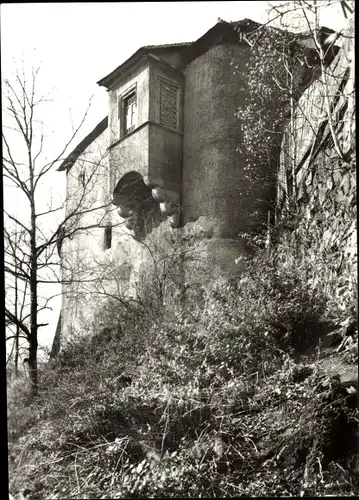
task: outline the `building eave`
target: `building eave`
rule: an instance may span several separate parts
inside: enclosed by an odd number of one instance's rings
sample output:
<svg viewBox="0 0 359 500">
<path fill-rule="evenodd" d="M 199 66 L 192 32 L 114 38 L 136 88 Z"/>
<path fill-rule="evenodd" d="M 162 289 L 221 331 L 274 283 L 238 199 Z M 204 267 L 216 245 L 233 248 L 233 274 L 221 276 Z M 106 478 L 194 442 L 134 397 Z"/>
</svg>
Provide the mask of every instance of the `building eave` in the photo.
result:
<svg viewBox="0 0 359 500">
<path fill-rule="evenodd" d="M 182 42 L 178 43 L 175 43 L 159 45 L 149 45 L 142 47 L 149 50 L 158 49 L 170 49 L 180 47 L 180 48 L 184 48 L 192 44 L 194 42 Z"/>
<path fill-rule="evenodd" d="M 61 164 L 57 170 L 62 171 L 66 170 L 68 172 L 79 157 L 92 142 L 108 127 L 108 116 L 106 116 L 75 148 L 67 157 Z"/>
<path fill-rule="evenodd" d="M 150 53 L 148 53 L 147 58 L 154 61 L 158 64 L 163 66 L 164 67 L 169 69 L 174 72 L 183 77 L 183 75 L 182 71 L 178 69 L 178 68 L 164 60 L 164 59 L 159 57 L 154 54 Z"/>
<path fill-rule="evenodd" d="M 190 46 L 192 42 L 184 42 L 180 43 L 159 45 L 150 45 L 142 47 L 136 51 L 136 52 L 120 65 L 113 71 L 103 78 L 97 82 L 98 85 L 104 87 L 109 88 L 115 80 L 117 80 L 119 76 L 125 73 L 136 64 L 141 60 L 141 58 L 147 55 L 152 51 L 154 51 L 157 49 L 173 49 L 177 48 L 184 49 Z"/>
<path fill-rule="evenodd" d="M 144 55 L 148 53 L 148 50 L 143 47 L 139 49 L 123 63 L 110 73 L 96 83 L 100 86 L 102 86 L 107 88 L 111 86 L 112 82 L 123 72 L 127 71 L 130 67 L 136 64 Z"/>
</svg>

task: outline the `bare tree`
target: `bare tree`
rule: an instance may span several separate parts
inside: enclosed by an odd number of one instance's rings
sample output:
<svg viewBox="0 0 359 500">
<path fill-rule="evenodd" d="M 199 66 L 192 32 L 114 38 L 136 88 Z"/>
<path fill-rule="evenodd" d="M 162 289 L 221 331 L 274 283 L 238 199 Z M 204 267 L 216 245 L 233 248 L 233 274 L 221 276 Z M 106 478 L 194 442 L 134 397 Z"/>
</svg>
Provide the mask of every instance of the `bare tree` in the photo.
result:
<svg viewBox="0 0 359 500">
<path fill-rule="evenodd" d="M 24 236 L 24 230 L 19 231 L 19 227 L 15 227 L 14 234 L 9 234 L 6 228 L 4 229 L 5 241 L 5 260 L 11 259 L 13 262 L 14 274 L 9 275 L 5 283 L 6 287 L 5 292 L 6 309 L 14 310 L 14 316 L 22 322 L 26 322 L 26 318 L 24 313 L 25 307 L 25 301 L 27 293 L 27 281 L 23 284 L 17 275 L 21 270 L 22 261 L 17 259 L 16 249 L 21 247 Z M 14 374 L 18 377 L 19 369 L 19 356 L 24 344 L 23 340 L 27 338 L 22 333 L 18 322 L 13 321 L 7 317 L 6 320 L 6 327 L 10 335 L 6 337 L 6 341 L 13 340 L 11 350 L 7 360 L 7 364 L 13 357 L 14 365 Z"/>
<path fill-rule="evenodd" d="M 15 328 L 15 355 L 18 356 L 18 339 L 23 338 L 27 340 L 29 353 L 27 359 L 32 390 L 36 395 L 38 384 L 38 332 L 45 324 L 40 322 L 41 313 L 50 308 L 49 304 L 52 297 L 41 295 L 43 285 L 51 283 L 61 283 L 60 261 L 56 250 L 61 247 L 62 242 L 76 233 L 104 223 L 109 203 L 99 200 L 95 189 L 100 177 L 104 175 L 101 162 L 86 164 L 86 180 L 82 179 L 81 186 L 73 195 L 73 199 L 55 201 L 48 193 L 52 173 L 66 155 L 66 151 L 80 130 L 88 114 L 88 109 L 59 152 L 49 161 L 44 153 L 46 138 L 43 124 L 39 119 L 43 107 L 48 101 L 48 97 L 39 95 L 37 90 L 39 69 L 33 69 L 29 79 L 24 71 L 15 73 L 14 80 L 4 80 L 4 95 L 3 112 L 10 125 L 3 128 L 3 173 L 5 188 L 19 200 L 18 207 L 5 196 L 5 276 L 7 291 L 5 314 L 7 323 Z M 85 213 L 94 213 L 93 223 L 84 228 L 80 222 Z M 72 276 L 66 275 L 65 279 L 69 280 Z"/>
</svg>

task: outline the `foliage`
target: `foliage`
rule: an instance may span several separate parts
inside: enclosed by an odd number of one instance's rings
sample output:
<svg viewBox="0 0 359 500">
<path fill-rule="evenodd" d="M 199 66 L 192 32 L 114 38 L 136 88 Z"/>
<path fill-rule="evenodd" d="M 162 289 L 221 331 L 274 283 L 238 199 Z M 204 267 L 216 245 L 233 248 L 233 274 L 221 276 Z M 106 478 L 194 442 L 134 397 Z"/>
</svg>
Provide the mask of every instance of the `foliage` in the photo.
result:
<svg viewBox="0 0 359 500">
<path fill-rule="evenodd" d="M 326 374 L 320 362 L 325 350 L 323 343 L 327 333 L 355 317 L 350 294 L 344 295 L 343 305 L 335 308 L 333 299 L 339 278 L 326 270 L 331 257 L 323 252 L 315 231 L 299 225 L 301 231 L 281 238 L 271 249 L 258 249 L 240 276 L 221 285 L 202 288 L 201 300 L 176 310 L 176 316 L 151 317 L 139 303 L 126 308 L 111 301 L 97 315 L 98 332 L 92 337 L 83 337 L 70 342 L 59 359 L 42 368 L 40 393 L 30 404 L 31 411 L 20 414 L 16 425 L 22 429 L 20 438 L 14 437 L 11 447 L 12 490 L 17 491 L 29 486 L 34 498 L 111 498 L 190 497 L 353 494 L 358 491 L 358 478 L 355 472 L 355 445 L 357 437 L 357 396 L 355 387 L 341 383 L 340 378 Z M 10 417 L 21 403 L 10 397 Z M 16 423 L 10 418 L 10 428 Z"/>
<path fill-rule="evenodd" d="M 357 284 L 352 272 L 357 260 L 354 245 L 355 217 L 353 160 L 332 164 L 325 158 L 322 172 L 315 161 L 307 188 L 309 197 L 304 215 L 300 210 L 282 219 L 276 228 L 269 228 L 266 243 L 261 236 L 248 238 L 255 251 L 239 276 L 221 284 L 186 291 L 197 299 L 185 303 L 182 289 L 171 281 L 166 269 L 141 277 L 138 300 L 127 301 L 113 295 L 97 312 L 91 337 L 87 331 L 70 341 L 57 359 L 40 368 L 40 386 L 36 398 L 30 400 L 26 379 L 8 382 L 11 490 L 30 488 L 32 498 L 104 498 L 357 495 L 359 488 L 356 445 L 358 436 L 357 383 L 354 366 L 357 361 Z M 252 45 L 244 81 L 247 99 L 238 116 L 243 120 L 243 150 L 250 187 L 265 181 L 282 126 L 312 75 L 294 71 L 303 61 L 303 50 L 289 34 L 268 30 L 249 38 Z M 177 254 L 169 269 L 177 266 Z M 292 203 L 298 209 L 298 198 Z"/>
<path fill-rule="evenodd" d="M 243 81 L 244 101 L 242 106 L 238 109 L 237 114 L 242 123 L 243 140 L 238 148 L 243 155 L 246 164 L 244 168 L 251 185 L 260 185 L 265 181 L 271 181 L 266 177 L 272 171 L 268 167 L 273 165 L 273 159 L 277 152 L 284 125 L 291 113 L 291 107 L 298 98 L 303 89 L 305 70 L 303 69 L 305 57 L 305 47 L 299 43 L 300 39 L 298 35 L 273 28 L 266 27 L 252 34 L 249 41 L 250 45 L 249 56 L 241 76 Z"/>
</svg>

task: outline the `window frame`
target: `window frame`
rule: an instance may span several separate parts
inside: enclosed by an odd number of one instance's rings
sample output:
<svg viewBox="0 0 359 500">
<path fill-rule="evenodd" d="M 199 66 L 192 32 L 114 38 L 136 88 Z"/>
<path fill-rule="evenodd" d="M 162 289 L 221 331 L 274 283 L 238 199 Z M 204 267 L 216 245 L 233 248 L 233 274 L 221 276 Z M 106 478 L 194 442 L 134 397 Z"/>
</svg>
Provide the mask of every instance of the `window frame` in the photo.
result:
<svg viewBox="0 0 359 500">
<path fill-rule="evenodd" d="M 120 122 L 120 137 L 123 137 L 129 134 L 138 127 L 138 102 L 137 83 L 135 83 L 124 92 L 118 97 L 118 118 Z M 127 111 L 126 102 L 133 97 L 134 95 L 135 101 L 135 116 L 134 123 L 127 129 Z"/>
</svg>

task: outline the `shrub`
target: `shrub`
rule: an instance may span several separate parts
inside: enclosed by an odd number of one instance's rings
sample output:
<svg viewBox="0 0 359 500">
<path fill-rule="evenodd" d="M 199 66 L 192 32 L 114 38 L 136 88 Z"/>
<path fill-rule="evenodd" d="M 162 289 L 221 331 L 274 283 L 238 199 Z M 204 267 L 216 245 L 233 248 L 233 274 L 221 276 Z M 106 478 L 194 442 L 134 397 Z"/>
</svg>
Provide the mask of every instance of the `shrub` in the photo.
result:
<svg viewBox="0 0 359 500">
<path fill-rule="evenodd" d="M 42 368 L 39 394 L 26 408 L 25 418 L 27 433 L 10 445 L 17 458 L 11 465 L 14 492 L 28 486 L 37 498 L 108 498 L 189 497 L 354 494 L 358 487 L 353 446 L 357 439 L 357 396 L 355 387 L 349 387 L 324 372 L 319 362 L 322 351 L 314 349 L 323 336 L 352 315 L 350 294 L 345 295 L 345 307 L 333 307 L 333 296 L 339 281 L 333 272 L 322 269 L 329 263 L 329 254 L 320 253 L 314 230 L 297 246 L 300 232 L 287 236 L 272 249 L 257 251 L 238 278 L 202 290 L 199 300 L 168 315 L 164 314 L 153 316 L 138 302 L 123 304 L 114 298 L 97 311 L 94 335 L 73 337 L 57 360 Z M 313 267 L 315 251 L 319 257 Z M 34 483 L 41 475 L 41 485 Z"/>
</svg>

